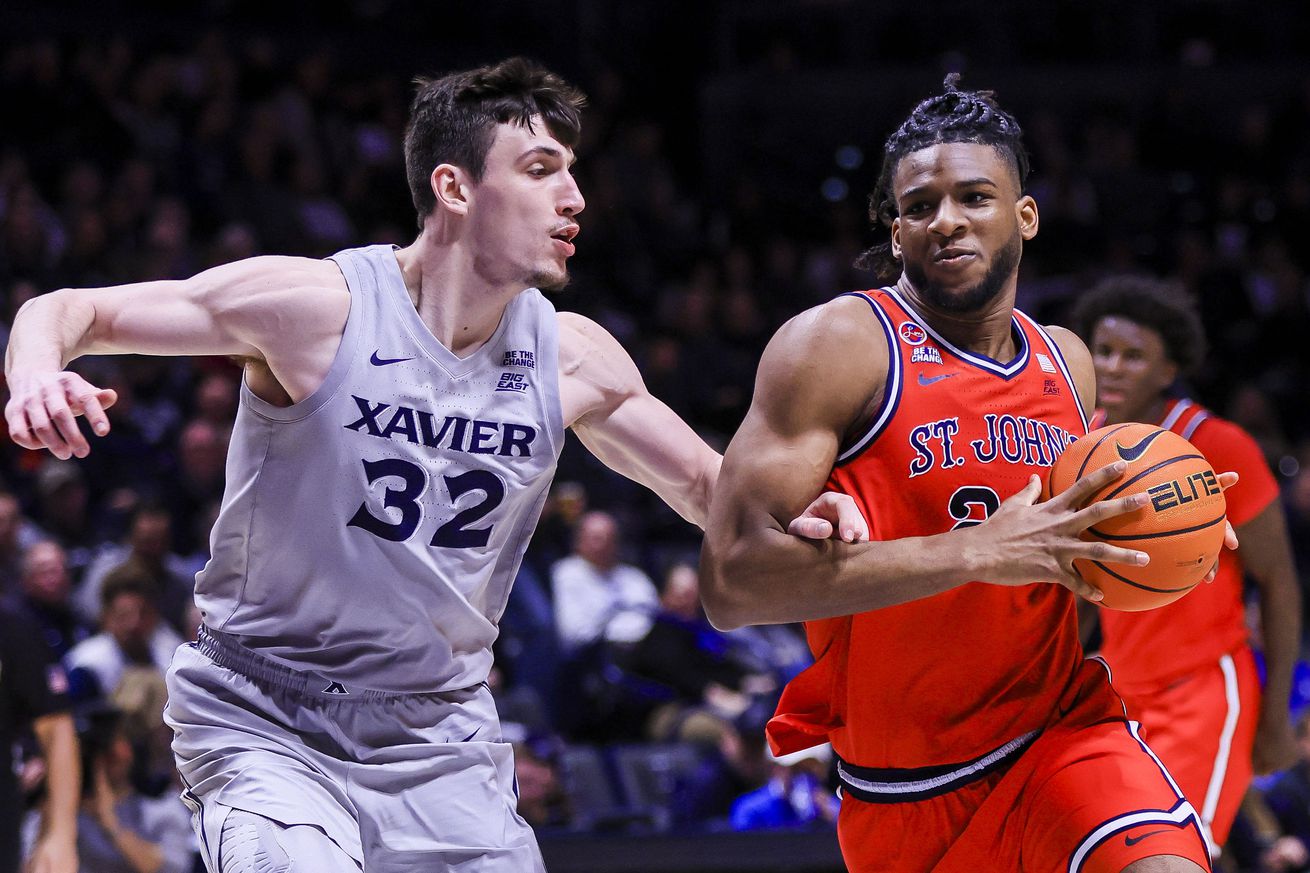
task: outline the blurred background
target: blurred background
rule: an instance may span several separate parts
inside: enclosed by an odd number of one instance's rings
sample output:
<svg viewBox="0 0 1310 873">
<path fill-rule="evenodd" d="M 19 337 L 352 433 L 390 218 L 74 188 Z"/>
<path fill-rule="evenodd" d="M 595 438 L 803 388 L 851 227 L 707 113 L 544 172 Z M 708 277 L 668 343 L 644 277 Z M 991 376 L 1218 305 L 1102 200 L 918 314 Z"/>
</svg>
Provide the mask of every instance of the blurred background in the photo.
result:
<svg viewBox="0 0 1310 873">
<path fill-rule="evenodd" d="M 413 79 L 524 54 L 542 61 L 589 93 L 576 174 L 587 202 L 571 286 L 555 303 L 599 320 L 634 353 L 651 388 L 721 450 L 747 410 L 760 351 L 782 321 L 841 292 L 875 284 L 851 262 L 880 236 L 865 215 L 885 136 L 953 70 L 965 88 L 991 88 L 1025 128 L 1043 226 L 1023 255 L 1019 306 L 1057 324 L 1076 295 L 1110 272 L 1137 271 L 1176 279 L 1198 298 L 1212 349 L 1190 392 L 1255 435 L 1280 479 L 1302 580 L 1310 579 L 1310 354 L 1310 17 L 1302 4 L 1183 0 L 1086 4 L 945 0 L 930 7 L 850 0 L 564 0 L 401 3 L 397 0 L 4 3 L 0 17 L 0 339 L 23 301 L 49 290 L 183 276 L 261 252 L 323 256 L 352 245 L 411 241 L 416 231 L 399 148 Z M 760 735 L 779 689 L 808 659 L 798 628 L 713 632 L 699 611 L 694 570 L 700 534 L 645 490 L 604 470 L 570 436 L 553 493 L 503 623 L 495 679 L 508 735 L 517 741 L 523 814 L 537 825 L 551 870 L 837 870 L 829 760 L 772 761 Z M 112 703 L 132 744 L 132 791 L 167 799 L 174 791 L 157 691 L 168 648 L 195 631 L 189 580 L 206 558 L 240 372 L 228 360 L 122 358 L 79 361 L 91 381 L 119 390 L 113 432 L 79 463 L 0 444 L 0 596 L 25 601 L 70 673 L 71 693 L 87 713 Z M 1228 870 L 1301 869 L 1267 849 L 1297 826 L 1262 811 L 1256 797 Z M 612 598 L 571 607 L 596 571 L 621 579 Z M 28 746 L 25 784 L 35 798 L 41 783 Z M 108 722 L 82 717 L 88 737 Z"/>
</svg>

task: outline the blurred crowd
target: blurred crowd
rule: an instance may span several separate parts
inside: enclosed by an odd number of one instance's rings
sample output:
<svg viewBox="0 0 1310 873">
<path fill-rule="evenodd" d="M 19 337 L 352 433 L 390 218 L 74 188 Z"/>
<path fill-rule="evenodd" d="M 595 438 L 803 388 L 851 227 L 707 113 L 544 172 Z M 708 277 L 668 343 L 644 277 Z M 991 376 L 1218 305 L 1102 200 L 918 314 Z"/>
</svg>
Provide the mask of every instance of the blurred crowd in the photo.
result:
<svg viewBox="0 0 1310 873">
<path fill-rule="evenodd" d="M 0 48 L 0 106 L 7 122 L 0 143 L 0 338 L 24 300 L 54 289 L 188 276 L 210 266 L 265 252 L 321 256 L 358 243 L 408 243 L 415 232 L 399 149 L 408 101 L 407 75 L 349 67 L 333 51 L 209 32 L 147 48 L 123 38 L 32 40 Z M 522 813 L 539 827 L 570 829 L 831 825 L 836 810 L 829 763 L 821 753 L 781 762 L 767 755 L 761 733 L 782 685 L 808 662 L 802 632 L 792 626 L 717 632 L 700 611 L 695 570 L 699 534 L 644 490 L 607 472 L 572 441 L 503 621 L 494 680 L 508 736 L 517 743 Z M 1212 348 L 1192 391 L 1258 437 L 1282 485 L 1302 579 L 1310 579 L 1310 407 L 1303 402 L 1310 361 L 1300 349 L 1310 331 L 1310 249 L 1298 241 L 1310 214 L 1310 77 L 1280 102 L 1221 106 L 1198 118 L 1192 93 L 1166 93 L 1150 104 L 1110 105 L 1091 96 L 1024 114 L 1043 229 L 1025 253 L 1020 305 L 1057 322 L 1074 295 L 1108 271 L 1140 270 L 1175 277 L 1199 298 Z M 162 670 L 199 621 L 188 595 L 216 514 L 241 372 L 227 359 L 87 358 L 76 365 L 94 384 L 118 390 L 111 431 L 84 461 L 63 461 L 0 443 L 0 597 L 32 621 L 68 672 L 68 690 L 99 762 L 89 765 L 101 788 L 138 793 L 161 843 L 188 839 L 162 720 Z M 743 160 L 722 201 L 702 197 L 697 166 L 676 138 L 687 132 L 653 104 L 628 100 L 633 83 L 609 69 L 578 83 L 591 95 L 576 172 L 587 202 L 572 286 L 556 303 L 600 319 L 635 355 L 652 390 L 721 449 L 747 410 L 758 355 L 779 323 L 806 307 L 874 281 L 852 264 L 870 242 L 863 192 L 819 189 L 803 204 L 781 197 L 764 160 Z M 1310 844 L 1310 739 L 1305 762 L 1251 799 L 1242 869 L 1303 869 Z M 785 73 L 802 61 L 784 49 L 758 60 L 770 74 Z M 86 801 L 91 821 L 104 811 L 93 790 Z M 189 869 L 190 856 L 173 854 L 166 869 Z M 25 786 L 39 791 L 39 767 L 28 767 Z"/>
</svg>

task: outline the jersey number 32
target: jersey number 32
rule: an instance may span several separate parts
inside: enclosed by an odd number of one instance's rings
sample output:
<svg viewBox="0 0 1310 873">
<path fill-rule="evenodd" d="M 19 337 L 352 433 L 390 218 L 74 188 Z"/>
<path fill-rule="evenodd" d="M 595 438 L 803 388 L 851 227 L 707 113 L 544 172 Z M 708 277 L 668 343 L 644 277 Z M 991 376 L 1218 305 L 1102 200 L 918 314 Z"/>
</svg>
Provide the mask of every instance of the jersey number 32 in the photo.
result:
<svg viewBox="0 0 1310 873">
<path fill-rule="evenodd" d="M 401 487 L 386 486 L 383 502 L 384 509 L 400 512 L 399 520 L 393 522 L 394 512 L 387 513 L 389 518 L 380 518 L 369 511 L 366 504 L 362 503 L 346 525 L 360 528 L 387 541 L 400 542 L 410 539 L 423 517 L 419 501 L 427 481 L 424 471 L 414 462 L 396 458 L 385 458 L 376 461 L 362 460 L 367 481 L 370 485 L 385 477 L 399 480 Z M 439 527 L 429 543 L 434 547 L 465 548 L 484 547 L 488 543 L 493 526 L 470 527 L 498 506 L 505 497 L 505 485 L 498 476 L 486 470 L 473 470 L 455 475 L 442 477 L 453 504 L 469 492 L 481 492 L 484 497 L 481 501 L 460 511 L 449 521 Z"/>
</svg>

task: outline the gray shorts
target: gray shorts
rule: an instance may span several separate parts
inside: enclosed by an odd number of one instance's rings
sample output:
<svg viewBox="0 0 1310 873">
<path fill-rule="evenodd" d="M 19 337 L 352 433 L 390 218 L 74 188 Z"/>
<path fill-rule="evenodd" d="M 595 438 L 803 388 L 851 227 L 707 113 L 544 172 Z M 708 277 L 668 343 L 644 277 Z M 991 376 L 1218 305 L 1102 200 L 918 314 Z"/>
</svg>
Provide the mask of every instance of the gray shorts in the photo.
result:
<svg viewBox="0 0 1310 873">
<path fill-rule="evenodd" d="M 517 814 L 512 748 L 503 741 L 491 694 L 485 685 L 454 692 L 400 695 L 343 687 L 321 676 L 288 670 L 240 647 L 220 634 L 203 630 L 199 643 L 181 646 L 167 675 L 169 699 L 164 718 L 174 731 L 173 749 L 211 871 L 220 869 L 222 818 L 231 809 L 245 810 L 286 826 L 307 825 L 320 829 L 369 873 L 545 871 L 531 827 Z"/>
</svg>

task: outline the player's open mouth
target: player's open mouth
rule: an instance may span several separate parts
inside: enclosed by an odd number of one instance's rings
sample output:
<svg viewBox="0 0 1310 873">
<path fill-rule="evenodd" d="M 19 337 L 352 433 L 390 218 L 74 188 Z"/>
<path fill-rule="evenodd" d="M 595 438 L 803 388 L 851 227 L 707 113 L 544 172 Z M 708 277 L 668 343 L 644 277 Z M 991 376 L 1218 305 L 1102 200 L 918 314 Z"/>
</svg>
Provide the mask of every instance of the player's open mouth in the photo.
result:
<svg viewBox="0 0 1310 873">
<path fill-rule="evenodd" d="M 551 237 L 566 256 L 572 256 L 575 251 L 575 247 L 572 241 L 579 231 L 578 225 L 574 224 L 569 224 L 552 233 Z"/>
<path fill-rule="evenodd" d="M 971 262 L 977 255 L 973 252 L 968 250 L 956 248 L 949 248 L 941 251 L 933 256 L 933 261 L 936 265 L 949 267 L 958 266 Z"/>
</svg>

